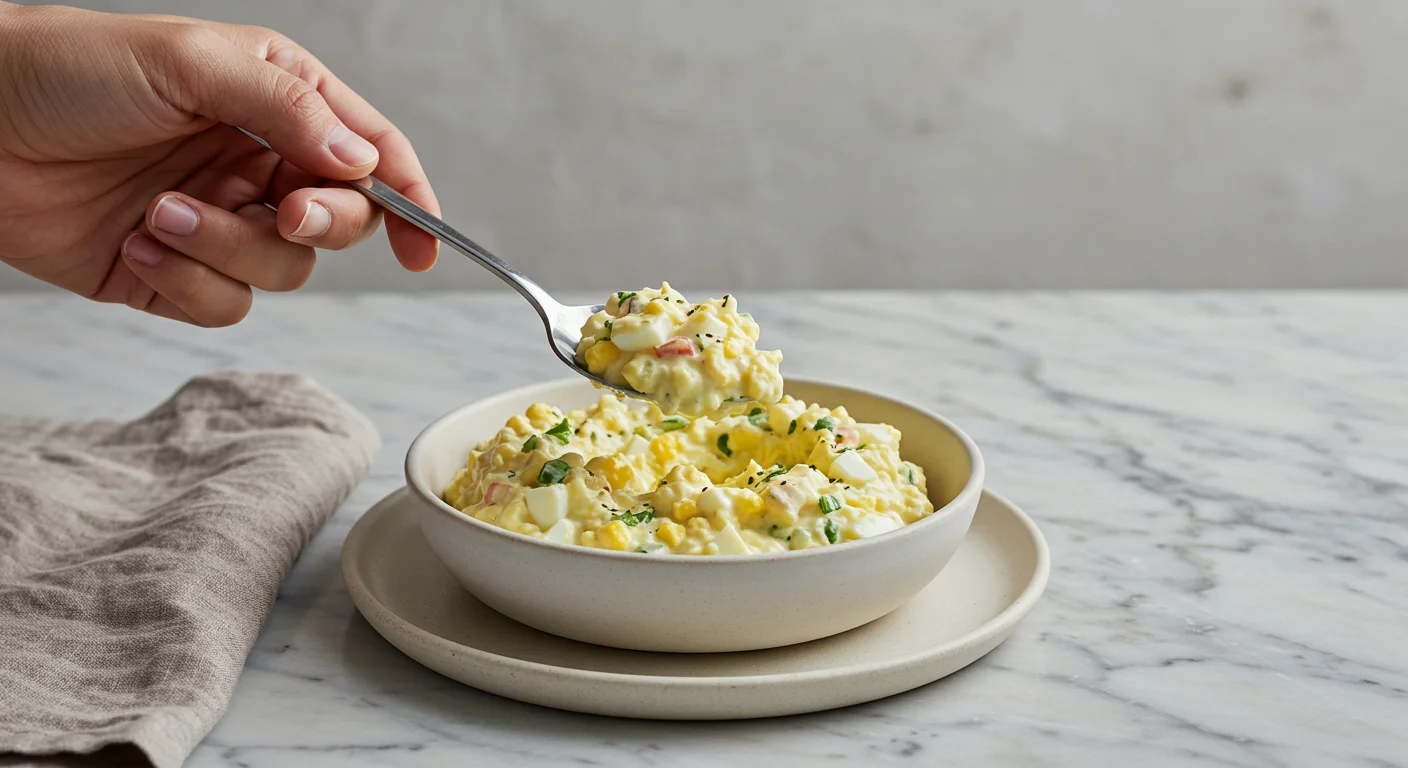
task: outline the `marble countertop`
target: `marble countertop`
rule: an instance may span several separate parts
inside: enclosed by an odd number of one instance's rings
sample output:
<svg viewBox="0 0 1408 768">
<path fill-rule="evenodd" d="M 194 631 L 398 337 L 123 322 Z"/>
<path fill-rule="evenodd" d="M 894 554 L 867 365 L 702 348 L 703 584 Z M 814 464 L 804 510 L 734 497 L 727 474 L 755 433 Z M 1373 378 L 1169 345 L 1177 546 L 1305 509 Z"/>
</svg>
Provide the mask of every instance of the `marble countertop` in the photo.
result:
<svg viewBox="0 0 1408 768">
<path fill-rule="evenodd" d="M 357 614 L 340 582 L 337 551 L 351 523 L 374 502 L 400 485 L 401 454 L 423 424 L 453 407 L 505 388 L 563 375 L 526 304 L 504 291 L 481 295 L 261 296 L 249 321 L 210 332 L 53 294 L 0 299 L 0 410 L 65 418 L 136 416 L 197 373 L 236 368 L 306 372 L 371 415 L 386 443 L 375 469 L 304 554 L 286 584 L 225 716 L 191 758 L 190 766 L 447 765 L 773 766 L 810 764 L 1353 766 L 1408 766 L 1408 294 L 745 294 L 740 298 L 787 357 L 784 372 L 868 387 L 927 406 L 955 419 L 980 443 L 989 464 L 989 484 L 1031 512 L 1050 542 L 1054 567 L 1046 597 L 1009 642 L 965 672 L 908 694 L 840 711 L 765 721 L 697 724 L 627 721 L 557 712 L 485 695 L 421 668 L 384 642 Z"/>
</svg>

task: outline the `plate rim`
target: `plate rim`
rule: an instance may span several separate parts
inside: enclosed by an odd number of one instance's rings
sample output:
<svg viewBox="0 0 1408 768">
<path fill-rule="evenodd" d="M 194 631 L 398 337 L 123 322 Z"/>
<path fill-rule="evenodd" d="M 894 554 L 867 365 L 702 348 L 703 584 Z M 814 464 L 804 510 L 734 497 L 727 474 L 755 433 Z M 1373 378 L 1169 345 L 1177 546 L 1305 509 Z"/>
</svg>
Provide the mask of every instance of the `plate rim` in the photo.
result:
<svg viewBox="0 0 1408 768">
<path fill-rule="evenodd" d="M 409 622 L 378 600 L 356 572 L 352 554 L 360 548 L 372 524 L 367 520 L 402 501 L 414 502 L 411 490 L 403 485 L 367 509 L 351 527 L 340 549 L 340 569 L 344 584 L 358 612 L 398 651 L 411 656 L 385 635 L 369 614 L 365 601 L 398 631 L 425 644 L 468 659 L 474 663 L 492 665 L 535 676 L 552 675 L 561 680 L 564 676 L 577 682 L 613 685 L 628 685 L 672 689 L 763 688 L 781 684 L 813 684 L 864 676 L 882 675 L 953 655 L 996 639 L 998 645 L 1035 606 L 1048 584 L 1050 572 L 1050 547 L 1032 518 L 1007 498 L 984 487 L 979 505 L 988 497 L 1018 519 L 1036 549 L 1036 564 L 1031 578 L 1014 599 L 995 616 L 954 640 L 897 658 L 827 669 L 743 676 L 680 676 L 646 675 L 586 669 L 520 659 L 458 643 Z"/>
</svg>

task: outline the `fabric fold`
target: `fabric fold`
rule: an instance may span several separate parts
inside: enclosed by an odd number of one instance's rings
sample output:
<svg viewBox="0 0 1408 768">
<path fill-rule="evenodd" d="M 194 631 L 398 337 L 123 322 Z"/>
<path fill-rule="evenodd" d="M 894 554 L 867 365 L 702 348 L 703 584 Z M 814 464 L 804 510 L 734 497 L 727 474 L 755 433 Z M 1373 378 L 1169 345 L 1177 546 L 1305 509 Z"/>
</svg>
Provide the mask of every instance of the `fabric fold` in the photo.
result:
<svg viewBox="0 0 1408 768">
<path fill-rule="evenodd" d="M 25 754 L 40 763 L 72 764 L 76 755 L 130 753 L 133 746 L 158 768 L 179 767 L 223 713 L 247 655 L 271 609 L 281 582 L 303 548 L 367 473 L 380 446 L 375 427 L 353 407 L 304 376 L 230 373 L 195 378 L 150 413 L 133 421 L 64 422 L 0 417 L 0 766 Z"/>
</svg>

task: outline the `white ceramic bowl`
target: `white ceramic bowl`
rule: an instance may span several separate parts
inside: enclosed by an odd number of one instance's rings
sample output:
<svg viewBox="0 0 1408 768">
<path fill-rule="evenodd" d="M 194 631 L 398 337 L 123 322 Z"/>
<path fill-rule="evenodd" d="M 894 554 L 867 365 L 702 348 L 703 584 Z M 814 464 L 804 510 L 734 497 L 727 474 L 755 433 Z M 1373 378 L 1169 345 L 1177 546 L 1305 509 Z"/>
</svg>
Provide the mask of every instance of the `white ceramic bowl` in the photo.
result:
<svg viewBox="0 0 1408 768">
<path fill-rule="evenodd" d="M 410 446 L 405 469 L 420 527 L 435 553 L 460 584 L 491 608 L 530 627 L 571 639 L 626 649 L 671 652 L 716 652 L 754 650 L 806 642 L 853 629 L 893 611 L 932 581 L 955 553 L 969 527 L 982 492 L 985 465 L 975 444 L 955 426 L 935 414 L 869 392 L 813 381 L 788 379 L 785 390 L 796 398 L 828 407 L 844 406 L 858 421 L 890 423 L 902 432 L 901 454 L 924 469 L 935 512 L 919 522 L 877 537 L 801 551 L 735 556 L 642 555 L 552 543 L 517 534 L 463 515 L 439 497 L 476 444 L 494 435 L 510 417 L 541 401 L 566 410 L 592 405 L 601 394 L 579 377 L 512 390 L 457 409 L 430 424 Z"/>
</svg>

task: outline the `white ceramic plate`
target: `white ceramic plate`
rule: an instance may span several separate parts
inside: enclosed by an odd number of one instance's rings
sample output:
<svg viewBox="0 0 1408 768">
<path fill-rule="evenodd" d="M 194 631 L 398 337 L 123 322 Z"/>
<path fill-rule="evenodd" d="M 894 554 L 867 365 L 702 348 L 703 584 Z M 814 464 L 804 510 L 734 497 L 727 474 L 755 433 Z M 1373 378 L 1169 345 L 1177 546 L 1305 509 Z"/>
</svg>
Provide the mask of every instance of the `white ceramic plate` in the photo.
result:
<svg viewBox="0 0 1408 768">
<path fill-rule="evenodd" d="M 415 660 L 448 677 L 486 691 L 525 702 L 587 713 L 640 718 L 702 720 L 768 717 L 818 711 L 874 700 L 925 685 L 976 661 L 1007 638 L 1040 597 L 1048 578 L 1050 554 L 1034 522 L 1004 498 L 985 491 L 963 545 L 940 575 L 908 604 L 865 626 L 818 641 L 769 650 L 714 654 L 671 654 L 621 650 L 575 642 L 519 625 L 486 607 L 463 589 L 433 554 L 416 525 L 405 489 L 388 496 L 365 514 L 350 531 L 342 550 L 342 574 L 354 604 L 384 638 Z"/>
</svg>

